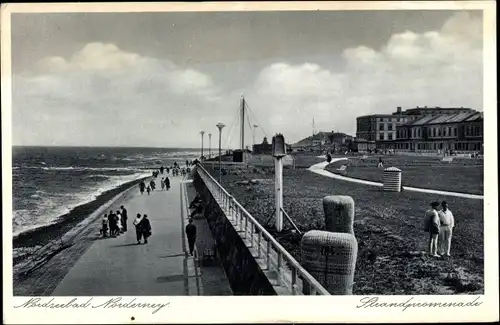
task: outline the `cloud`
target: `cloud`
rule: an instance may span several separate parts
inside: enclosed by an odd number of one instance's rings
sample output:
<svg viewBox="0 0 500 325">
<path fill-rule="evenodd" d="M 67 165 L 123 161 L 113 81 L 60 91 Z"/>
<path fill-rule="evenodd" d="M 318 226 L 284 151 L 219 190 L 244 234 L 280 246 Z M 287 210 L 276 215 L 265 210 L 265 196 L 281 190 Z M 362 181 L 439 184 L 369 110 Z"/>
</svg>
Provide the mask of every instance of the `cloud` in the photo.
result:
<svg viewBox="0 0 500 325">
<path fill-rule="evenodd" d="M 440 30 L 421 33 L 407 31 L 392 35 L 382 47 L 376 49 L 361 45 L 343 50 L 342 58 L 344 69 L 333 70 L 310 63 L 292 65 L 285 63 L 277 63 L 264 68 L 261 72 L 255 84 L 256 96 L 261 104 L 267 107 L 268 118 L 267 129 L 282 131 L 295 141 L 311 133 L 312 120 L 314 116 L 317 129 L 328 130 L 334 129 L 355 134 L 356 117 L 364 114 L 393 112 L 397 106 L 411 108 L 416 106 L 469 107 L 482 110 L 482 20 L 461 12 L 454 15 L 445 22 Z"/>
<path fill-rule="evenodd" d="M 198 146 L 200 129 L 216 134 L 215 124 L 222 121 L 227 125 L 222 138 L 231 137 L 233 146 L 237 147 L 238 131 L 232 127 L 238 106 L 238 100 L 243 93 L 247 99 L 251 110 L 252 124 L 257 123 L 270 136 L 281 131 L 289 142 L 294 142 L 311 134 L 312 122 L 314 117 L 316 129 L 341 131 L 355 134 L 357 116 L 374 113 L 391 113 L 398 106 L 409 108 L 417 106 L 463 106 L 482 110 L 482 19 L 460 12 L 446 20 L 440 29 L 423 32 L 408 30 L 390 36 L 381 47 L 374 48 L 361 44 L 344 49 L 341 55 L 331 55 L 331 64 L 315 62 L 314 57 L 304 57 L 302 63 L 278 62 L 264 66 L 257 62 L 249 62 L 237 66 L 234 71 L 222 66 L 214 69 L 209 66 L 181 67 L 172 62 L 125 51 L 114 44 L 90 43 L 68 57 L 54 56 L 40 59 L 33 70 L 13 76 L 13 139 L 16 144 L 71 144 L 139 146 Z M 231 83 L 230 73 L 242 75 L 237 86 Z M 256 136 L 256 141 L 262 141 L 260 128 Z M 247 144 L 252 135 L 247 131 Z"/>
<path fill-rule="evenodd" d="M 57 56 L 44 58 L 37 62 L 35 69 L 14 77 L 13 92 L 14 143 L 51 143 L 63 145 L 73 143 L 98 144 L 103 142 L 118 145 L 141 145 L 141 141 L 149 137 L 151 145 L 165 145 L 165 141 L 151 136 L 166 129 L 173 135 L 177 132 L 182 135 L 182 120 L 189 119 L 191 114 L 202 109 L 206 104 L 216 102 L 220 99 L 219 91 L 211 77 L 197 70 L 180 68 L 171 62 L 124 51 L 113 44 L 89 43 L 67 59 Z M 73 124 L 68 132 L 61 124 L 67 125 L 69 121 Z M 59 130 L 62 132 L 48 132 L 48 130 Z M 131 131 L 135 136 L 128 136 Z M 193 108 L 186 111 L 185 107 Z"/>
</svg>

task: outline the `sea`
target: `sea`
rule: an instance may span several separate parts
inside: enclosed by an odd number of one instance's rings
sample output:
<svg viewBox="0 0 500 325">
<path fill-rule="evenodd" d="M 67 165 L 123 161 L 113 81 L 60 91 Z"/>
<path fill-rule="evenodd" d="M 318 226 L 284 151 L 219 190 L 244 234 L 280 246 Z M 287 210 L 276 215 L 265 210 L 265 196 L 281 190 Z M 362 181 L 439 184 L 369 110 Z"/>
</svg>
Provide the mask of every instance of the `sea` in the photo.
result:
<svg viewBox="0 0 500 325">
<path fill-rule="evenodd" d="M 162 166 L 172 165 L 175 161 L 181 165 L 185 164 L 186 160 L 192 160 L 200 156 L 199 149 L 177 148 L 142 148 L 68 147 L 26 147 L 16 146 L 12 148 L 13 214 L 13 237 L 26 231 L 57 222 L 59 218 L 78 206 L 95 200 L 101 193 L 146 176 L 150 176 L 152 171 Z"/>
</svg>

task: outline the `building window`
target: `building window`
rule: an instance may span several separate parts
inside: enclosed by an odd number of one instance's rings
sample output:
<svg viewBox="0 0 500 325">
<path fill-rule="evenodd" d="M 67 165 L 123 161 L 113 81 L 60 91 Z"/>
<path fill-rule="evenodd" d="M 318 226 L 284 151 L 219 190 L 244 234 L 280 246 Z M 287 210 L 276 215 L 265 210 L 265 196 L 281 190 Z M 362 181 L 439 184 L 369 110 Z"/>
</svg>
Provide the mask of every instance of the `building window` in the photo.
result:
<svg viewBox="0 0 500 325">
<path fill-rule="evenodd" d="M 452 130 L 453 136 L 456 136 L 457 134 L 457 129 L 455 126 Z"/>
<path fill-rule="evenodd" d="M 379 130 L 382 131 L 384 130 L 384 123 L 380 123 L 379 126 Z"/>
<path fill-rule="evenodd" d="M 389 123 L 388 126 L 388 130 L 391 131 L 393 130 L 393 126 L 392 123 Z"/>
<path fill-rule="evenodd" d="M 393 140 L 393 135 L 394 134 L 390 133 L 388 135 L 388 140 Z"/>
<path fill-rule="evenodd" d="M 440 128 L 437 128 L 437 136 L 440 137 L 441 136 L 440 133 Z"/>
</svg>

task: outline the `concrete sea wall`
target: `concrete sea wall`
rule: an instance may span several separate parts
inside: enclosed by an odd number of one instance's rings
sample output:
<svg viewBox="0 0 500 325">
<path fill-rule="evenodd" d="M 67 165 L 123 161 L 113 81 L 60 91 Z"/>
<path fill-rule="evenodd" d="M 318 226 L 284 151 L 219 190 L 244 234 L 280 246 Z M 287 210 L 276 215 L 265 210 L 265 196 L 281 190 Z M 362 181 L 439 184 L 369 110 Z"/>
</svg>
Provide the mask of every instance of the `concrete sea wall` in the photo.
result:
<svg viewBox="0 0 500 325">
<path fill-rule="evenodd" d="M 216 242 L 217 252 L 222 262 L 225 271 L 228 278 L 234 295 L 276 295 L 276 292 L 266 276 L 259 266 L 244 242 L 224 213 L 220 208 L 216 201 L 198 174 L 194 172 L 193 179 L 193 185 L 204 201 L 205 207 L 205 216 Z"/>
</svg>

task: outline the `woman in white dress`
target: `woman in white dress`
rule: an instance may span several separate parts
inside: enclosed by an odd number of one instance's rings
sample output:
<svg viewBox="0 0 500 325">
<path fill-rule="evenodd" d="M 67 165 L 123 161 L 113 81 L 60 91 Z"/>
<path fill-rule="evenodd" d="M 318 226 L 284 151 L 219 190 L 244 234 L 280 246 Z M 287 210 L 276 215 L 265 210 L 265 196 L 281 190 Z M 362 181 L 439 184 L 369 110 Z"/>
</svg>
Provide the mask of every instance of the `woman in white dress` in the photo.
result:
<svg viewBox="0 0 500 325">
<path fill-rule="evenodd" d="M 118 209 L 116 213 L 117 217 L 117 227 L 120 234 L 124 233 L 123 232 L 123 226 L 121 221 L 122 217 L 121 219 L 121 213 Z"/>
</svg>

